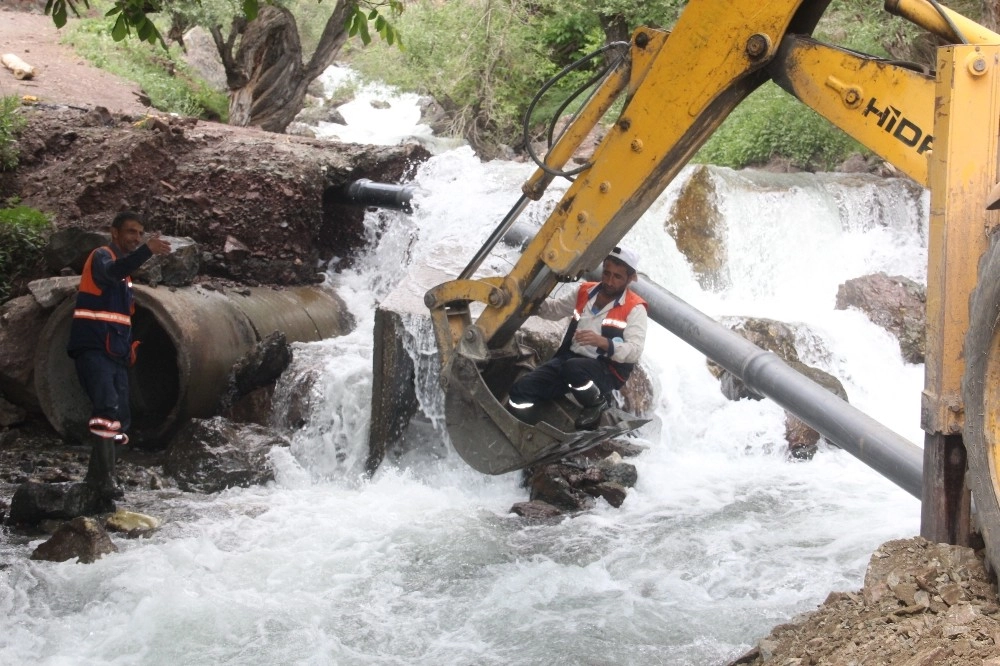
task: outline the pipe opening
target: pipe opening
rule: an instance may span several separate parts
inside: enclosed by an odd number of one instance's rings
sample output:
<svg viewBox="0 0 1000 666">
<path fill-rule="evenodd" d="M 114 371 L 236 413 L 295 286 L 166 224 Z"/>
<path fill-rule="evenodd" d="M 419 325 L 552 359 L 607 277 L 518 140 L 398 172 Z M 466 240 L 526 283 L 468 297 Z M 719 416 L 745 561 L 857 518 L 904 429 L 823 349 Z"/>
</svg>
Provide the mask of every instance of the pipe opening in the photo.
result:
<svg viewBox="0 0 1000 666">
<path fill-rule="evenodd" d="M 138 433 L 155 430 L 165 422 L 171 414 L 177 410 L 180 394 L 180 377 L 177 347 L 151 311 L 137 306 L 133 319 L 133 338 L 140 340 L 137 364 L 129 370 L 130 400 L 133 422 L 133 430 Z"/>
</svg>

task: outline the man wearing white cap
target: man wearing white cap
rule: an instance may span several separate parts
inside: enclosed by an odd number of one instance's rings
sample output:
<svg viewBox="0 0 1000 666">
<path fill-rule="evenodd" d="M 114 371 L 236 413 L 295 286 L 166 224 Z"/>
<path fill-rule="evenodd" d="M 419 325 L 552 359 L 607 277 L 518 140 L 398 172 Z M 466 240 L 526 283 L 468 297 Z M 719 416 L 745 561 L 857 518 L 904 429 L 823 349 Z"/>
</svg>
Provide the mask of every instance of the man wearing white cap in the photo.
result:
<svg viewBox="0 0 1000 666">
<path fill-rule="evenodd" d="M 540 304 L 537 314 L 545 319 L 556 320 L 573 315 L 561 346 L 552 359 L 517 380 L 509 392 L 509 411 L 523 422 L 534 423 L 538 418 L 535 408 L 536 402 L 557 398 L 570 391 L 583 408 L 575 424 L 577 429 L 593 429 L 597 425 L 604 410 L 608 407 L 611 392 L 622 387 L 642 354 L 648 321 L 645 301 L 627 287 L 637 279 L 638 254 L 634 251 L 620 246 L 614 248 L 604 262 L 601 282 L 583 282 L 576 292 L 569 291 L 564 297 L 548 300 Z"/>
</svg>

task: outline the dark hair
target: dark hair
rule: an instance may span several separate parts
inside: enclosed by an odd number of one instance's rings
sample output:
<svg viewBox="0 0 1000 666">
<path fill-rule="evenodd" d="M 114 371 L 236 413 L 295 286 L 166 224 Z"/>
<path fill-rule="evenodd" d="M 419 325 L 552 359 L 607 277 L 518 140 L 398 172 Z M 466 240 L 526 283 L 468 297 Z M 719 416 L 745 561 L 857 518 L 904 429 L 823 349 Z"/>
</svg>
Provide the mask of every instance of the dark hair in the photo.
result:
<svg viewBox="0 0 1000 666">
<path fill-rule="evenodd" d="M 120 230 L 127 221 L 135 221 L 144 226 L 143 220 L 139 214 L 130 210 L 125 210 L 116 215 L 111 225 L 115 229 Z"/>
</svg>

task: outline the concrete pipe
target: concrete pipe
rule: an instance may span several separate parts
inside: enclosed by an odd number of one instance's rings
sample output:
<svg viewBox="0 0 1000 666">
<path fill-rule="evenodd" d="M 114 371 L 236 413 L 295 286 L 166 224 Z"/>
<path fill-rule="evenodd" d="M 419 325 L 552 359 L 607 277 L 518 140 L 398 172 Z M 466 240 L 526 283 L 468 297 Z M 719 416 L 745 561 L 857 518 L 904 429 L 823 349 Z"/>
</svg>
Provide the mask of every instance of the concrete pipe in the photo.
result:
<svg viewBox="0 0 1000 666">
<path fill-rule="evenodd" d="M 289 342 L 319 340 L 349 333 L 354 323 L 343 301 L 327 288 L 301 287 L 279 290 L 256 288 L 224 293 L 196 287 L 173 290 L 135 286 L 136 313 L 133 318 L 133 337 L 141 341 L 137 363 L 130 371 L 132 423 L 130 435 L 137 443 L 149 446 L 163 445 L 185 418 L 215 415 L 234 363 L 274 330 L 283 332 Z M 35 358 L 35 386 L 42 409 L 51 424 L 62 435 L 75 438 L 85 433 L 91 404 L 77 381 L 74 363 L 65 351 L 76 298 L 70 298 L 55 309 L 42 331 Z"/>
</svg>

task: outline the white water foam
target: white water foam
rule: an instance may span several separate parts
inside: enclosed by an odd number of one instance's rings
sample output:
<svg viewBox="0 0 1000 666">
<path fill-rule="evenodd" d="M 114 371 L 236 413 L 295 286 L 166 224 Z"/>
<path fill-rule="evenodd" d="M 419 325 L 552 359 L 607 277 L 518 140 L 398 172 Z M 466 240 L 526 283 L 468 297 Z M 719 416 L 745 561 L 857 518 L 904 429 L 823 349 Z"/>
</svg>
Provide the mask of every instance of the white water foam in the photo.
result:
<svg viewBox="0 0 1000 666">
<path fill-rule="evenodd" d="M 652 324 L 643 363 L 655 382 L 659 431 L 642 441 L 649 449 L 634 460 L 640 480 L 619 510 L 600 502 L 593 511 L 549 523 L 529 524 L 507 512 L 527 495 L 516 473 L 490 478 L 471 471 L 440 439 L 406 458 L 404 466 L 387 461 L 370 480 L 364 478 L 372 378 L 373 310 L 414 265 L 429 262 L 456 275 L 517 198 L 531 167 L 503 162 L 480 163 L 467 147 L 436 155 L 418 170 L 414 214 L 370 213 L 372 247 L 352 271 L 330 276 L 357 321 L 356 331 L 339 339 L 295 347 L 295 370 L 281 380 L 291 386 L 309 380 L 310 423 L 294 433 L 293 448 L 273 453 L 277 483 L 205 497 L 163 493 L 173 518 L 149 540 L 117 540 L 121 551 L 90 565 L 28 561 L 26 545 L 0 541 L 0 664 L 543 664 L 554 663 L 719 664 L 743 652 L 778 623 L 818 605 L 831 590 L 857 590 L 870 553 L 883 541 L 919 532 L 919 502 L 842 451 L 825 444 L 811 462 L 788 462 L 784 452 L 784 411 L 768 401 L 726 401 L 700 354 Z M 874 186 L 809 176 L 781 187 L 750 173 L 722 174 L 730 254 L 727 289 L 704 291 L 662 225 L 685 172 L 628 235 L 626 242 L 641 248 L 646 275 L 712 316 L 745 315 L 777 317 L 803 326 L 807 360 L 842 379 L 853 404 L 918 443 L 922 367 L 903 363 L 894 340 L 858 313 L 833 310 L 836 286 L 845 279 L 880 270 L 923 279 L 925 204 L 903 211 L 891 202 L 893 181 Z M 481 272 L 506 272 L 515 257 L 506 249 L 488 259 Z M 527 220 L 542 221 L 550 210 L 558 191 L 526 212 Z M 414 354 L 427 356 L 427 340 L 415 337 Z M 430 427 L 427 438 L 444 436 Z"/>
</svg>

